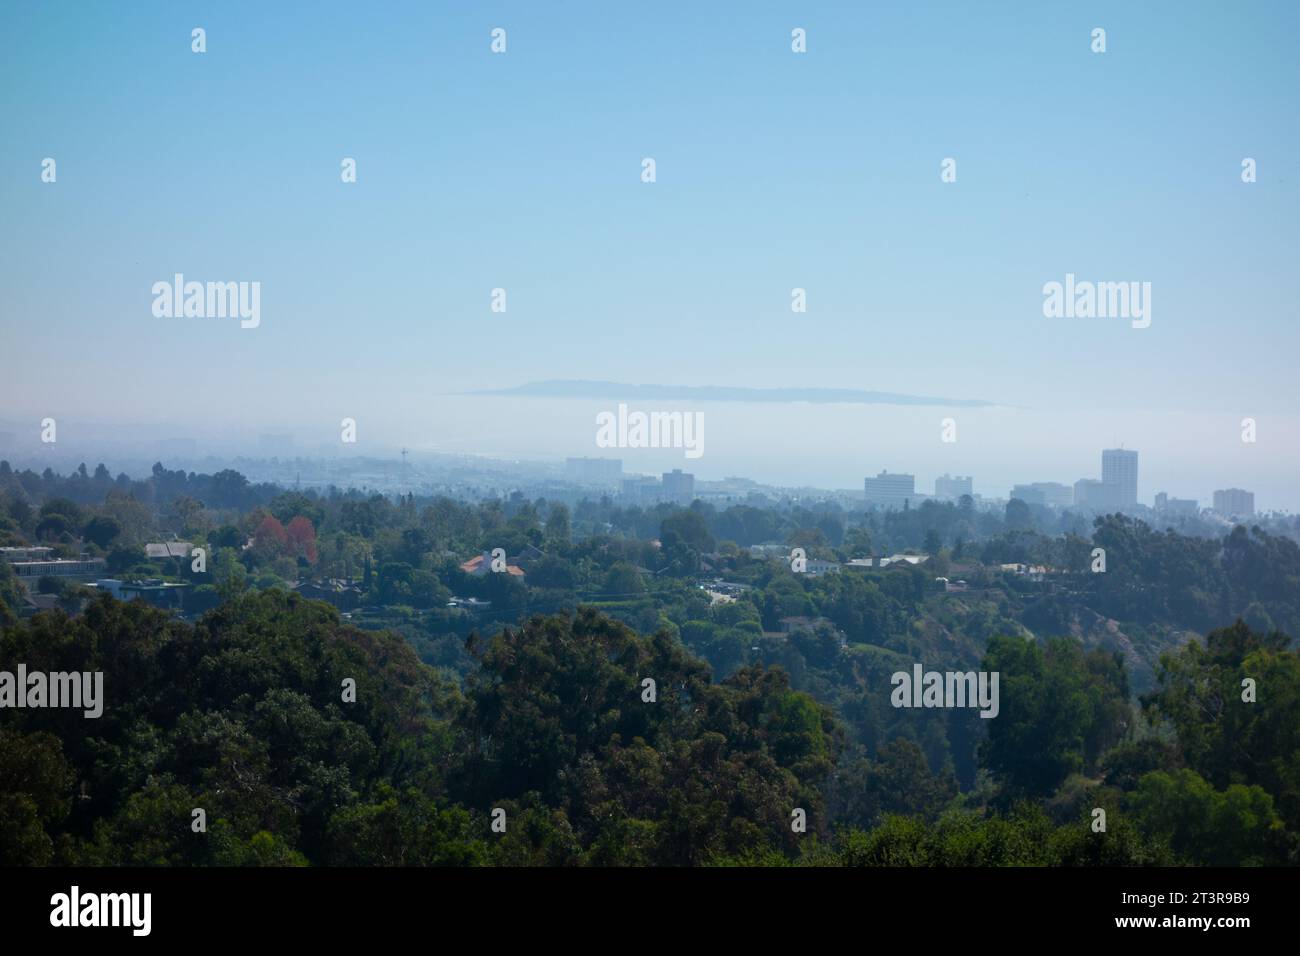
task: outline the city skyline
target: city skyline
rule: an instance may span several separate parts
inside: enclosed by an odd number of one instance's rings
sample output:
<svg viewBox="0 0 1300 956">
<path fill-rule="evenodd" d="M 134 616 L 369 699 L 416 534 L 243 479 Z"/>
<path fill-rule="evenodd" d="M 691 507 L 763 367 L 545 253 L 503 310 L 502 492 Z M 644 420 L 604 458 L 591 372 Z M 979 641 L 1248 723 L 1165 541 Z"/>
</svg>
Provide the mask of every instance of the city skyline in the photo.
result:
<svg viewBox="0 0 1300 956">
<path fill-rule="evenodd" d="M 9 66 L 0 105 L 11 120 L 0 150 L 6 272 L 0 410 L 26 430 L 47 417 L 70 424 L 167 423 L 216 447 L 234 434 L 316 433 L 320 444 L 345 416 L 361 423 L 362 444 L 556 459 L 591 451 L 591 416 L 620 401 L 518 395 L 519 384 L 579 379 L 727 390 L 833 389 L 945 397 L 932 406 L 656 401 L 710 419 L 701 473 L 741 471 L 772 481 L 850 486 L 894 460 L 922 474 L 978 473 L 994 486 L 1092 473 L 1071 443 L 1147 448 L 1153 485 L 1182 497 L 1251 482 L 1263 500 L 1300 510 L 1300 389 L 1290 364 L 1300 342 L 1291 290 L 1300 190 L 1286 169 L 1300 142 L 1287 91 L 1300 83 L 1288 40 L 1300 21 L 1294 4 L 1264 4 L 1252 18 L 1219 9 L 1100 3 L 1089 9 L 974 10 L 954 1 L 930 12 L 829 3 L 809 15 L 759 6 L 741 21 L 712 9 L 677 18 L 579 3 L 565 17 L 515 4 L 488 12 L 394 2 L 356 31 L 350 6 L 319 4 L 310 28 L 252 4 L 202 11 L 206 52 L 191 52 L 195 13 L 148 2 L 117 10 L 87 5 L 76 27 L 11 6 L 0 11 L 0 38 Z M 1150 284 L 1142 321 L 1045 313 L 1045 286 Z M 154 308 L 178 275 L 205 288 L 228 282 L 256 319 L 187 317 L 180 301 Z M 957 418 L 960 455 L 938 444 L 939 418 Z M 1237 437 L 1243 417 L 1259 422 L 1259 442 L 1245 449 Z M 508 53 L 492 53 L 489 32 L 500 25 L 511 37 Z M 156 116 L 192 116 L 159 138 Z M 1091 50 L 1090 31 L 1105 23 L 1106 53 Z M 807 53 L 791 53 L 790 32 L 806 30 Z M 1229 359 L 1250 362 L 1250 375 L 1224 374 Z M 656 180 L 642 181 L 644 159 L 655 160 Z"/>
<path fill-rule="evenodd" d="M 1132 449 L 1103 449 L 1098 478 L 1083 477 L 1071 484 L 1052 481 L 1016 482 L 1004 494 L 998 489 L 984 489 L 973 475 L 935 475 L 932 493 L 917 490 L 918 479 L 914 473 L 883 469 L 875 476 L 868 475 L 860 486 L 866 507 L 905 508 L 913 500 L 956 501 L 968 493 L 977 503 L 1002 505 L 1014 498 L 1031 503 L 1063 509 L 1080 508 L 1095 512 L 1145 510 L 1174 513 L 1216 512 L 1221 514 L 1292 513 L 1283 507 L 1255 507 L 1255 491 L 1235 487 L 1215 488 L 1202 497 L 1182 498 L 1164 489 L 1139 496 L 1136 476 L 1139 451 Z M 553 469 L 548 480 L 566 480 L 576 487 L 619 493 L 638 504 L 672 501 L 689 505 L 698 475 L 678 468 L 658 472 L 653 468 L 628 468 L 624 457 L 599 455 L 568 456 L 562 460 L 497 459 L 486 456 L 426 456 L 415 461 L 426 466 L 442 458 L 504 469 L 508 475 L 513 467 L 521 485 L 526 483 L 524 465 Z M 294 449 L 295 457 L 261 459 L 249 455 L 227 460 L 211 455 L 186 461 L 227 462 L 244 465 L 277 461 L 346 467 L 348 461 L 382 463 L 386 482 L 396 480 L 399 492 L 416 490 L 417 479 L 427 481 L 429 476 L 411 471 L 407 448 L 400 449 L 400 462 L 392 457 L 366 455 L 313 457 L 307 449 Z M 786 486 L 765 482 L 752 476 L 732 473 L 717 477 L 698 477 L 701 486 L 745 482 L 761 487 L 822 493 L 829 497 L 842 497 L 853 489 L 825 484 Z M 1121 491 L 1119 479 L 1105 480 L 1109 456 L 1133 455 L 1131 487 Z M 32 466 L 34 460 L 18 458 L 8 463 L 17 470 Z M 0 432 L 0 458 L 7 461 L 5 443 L 12 433 Z M 671 480 L 680 475 L 690 483 L 668 491 Z M 162 445 L 186 441 L 192 454 L 199 448 L 192 440 L 172 439 Z M 254 480 L 284 480 L 254 472 Z M 390 473 L 389 465 L 399 468 L 395 480 Z M 287 436 L 259 436 L 284 441 Z"/>
</svg>

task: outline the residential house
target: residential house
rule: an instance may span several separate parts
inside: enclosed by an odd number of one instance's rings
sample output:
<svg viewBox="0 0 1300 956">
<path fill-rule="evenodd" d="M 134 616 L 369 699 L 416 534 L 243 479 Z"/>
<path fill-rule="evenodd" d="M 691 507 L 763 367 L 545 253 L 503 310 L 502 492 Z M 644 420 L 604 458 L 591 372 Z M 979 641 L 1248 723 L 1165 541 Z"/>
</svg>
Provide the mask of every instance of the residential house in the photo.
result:
<svg viewBox="0 0 1300 956">
<path fill-rule="evenodd" d="M 490 552 L 483 553 L 461 564 L 460 568 L 463 572 L 476 576 L 482 576 L 492 572 L 492 556 Z M 513 576 L 522 578 L 527 573 L 520 566 L 511 563 L 508 557 L 505 572 Z"/>
</svg>

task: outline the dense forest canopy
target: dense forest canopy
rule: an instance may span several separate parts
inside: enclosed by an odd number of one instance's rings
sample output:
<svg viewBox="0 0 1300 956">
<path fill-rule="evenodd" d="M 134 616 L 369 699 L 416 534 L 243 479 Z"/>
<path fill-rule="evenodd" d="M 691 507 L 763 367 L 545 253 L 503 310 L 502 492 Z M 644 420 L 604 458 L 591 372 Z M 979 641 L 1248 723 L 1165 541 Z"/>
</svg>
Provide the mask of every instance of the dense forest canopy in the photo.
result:
<svg viewBox="0 0 1300 956">
<path fill-rule="evenodd" d="M 531 618 L 476 650 L 476 667 L 463 691 L 441 677 L 398 635 L 349 627 L 329 605 L 270 589 L 238 598 L 189 625 L 155 609 L 102 597 L 76 618 L 50 611 L 3 630 L 0 660 L 23 660 L 30 670 L 103 672 L 107 706 L 94 724 L 76 712 L 50 708 L 8 709 L 0 729 L 0 860 L 32 864 L 514 864 L 939 863 L 1291 863 L 1300 829 L 1300 661 L 1280 635 L 1258 635 L 1239 623 L 1164 659 L 1157 689 L 1135 709 L 1127 702 L 1122 662 L 1063 640 L 1041 645 L 1021 636 L 993 640 L 983 665 L 1005 675 L 1004 711 L 978 743 L 979 785 L 961 793 L 950 768 L 932 772 L 920 744 L 901 734 L 870 754 L 830 708 L 795 689 L 781 667 L 747 666 L 715 684 L 706 666 L 664 630 L 646 637 L 594 611 Z M 1265 689 L 1255 704 L 1239 700 L 1243 674 Z M 1106 832 L 1092 831 L 1095 808 L 1108 813 Z M 207 832 L 192 832 L 194 809 L 205 811 Z M 504 810 L 505 833 L 491 830 L 492 812 Z M 791 814 L 806 814 L 806 832 L 792 830 Z M 1130 729 L 1145 720 L 1154 730 L 1139 738 Z M 355 680 L 355 702 L 340 691 Z"/>
</svg>

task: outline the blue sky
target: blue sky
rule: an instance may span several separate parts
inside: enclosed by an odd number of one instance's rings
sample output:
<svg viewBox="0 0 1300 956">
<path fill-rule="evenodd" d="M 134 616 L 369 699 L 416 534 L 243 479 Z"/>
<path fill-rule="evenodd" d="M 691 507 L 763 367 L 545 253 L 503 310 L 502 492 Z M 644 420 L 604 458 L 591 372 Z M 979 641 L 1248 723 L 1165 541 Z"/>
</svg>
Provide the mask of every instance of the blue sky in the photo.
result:
<svg viewBox="0 0 1300 956">
<path fill-rule="evenodd" d="M 1089 463 L 1111 439 L 1166 448 L 1169 477 L 1220 466 L 1213 482 L 1270 487 L 1279 507 L 1300 470 L 1297 405 L 1298 117 L 1300 7 L 1292 3 L 426 3 L 6 4 L 0 11 L 0 414 L 238 429 L 333 428 L 342 414 L 370 423 L 368 435 L 418 446 L 454 440 L 491 452 L 579 454 L 592 443 L 589 417 L 492 410 L 488 421 L 444 393 L 555 378 L 750 386 L 834 386 L 988 399 L 1033 410 L 1036 431 L 992 427 L 1016 480 L 1072 480 L 1082 474 L 1045 474 L 1074 439 Z M 150 286 L 178 272 L 191 279 L 261 281 L 262 325 L 152 316 Z M 1042 317 L 1042 285 L 1070 272 L 1084 279 L 1152 282 L 1152 324 Z M 884 450 L 826 461 L 836 476 L 905 468 L 911 416 L 862 419 Z M 782 411 L 753 467 L 782 459 L 783 437 L 843 448 L 843 417 L 809 409 L 804 420 Z M 1236 421 L 1249 414 L 1262 422 L 1251 461 L 1224 462 L 1217 440 L 1238 454 Z M 808 313 L 790 313 L 790 288 L 807 288 Z M 508 30 L 508 53 L 490 54 L 491 28 Z M 807 29 L 808 54 L 790 53 L 791 28 Z M 508 313 L 489 312 L 491 288 L 507 289 Z M 341 158 L 357 159 L 358 183 L 340 183 Z M 1258 183 L 1240 183 L 1244 156 L 1258 160 Z M 39 181 L 44 156 L 58 160 L 58 183 Z M 208 53 L 190 52 L 192 27 L 206 28 Z M 1107 29 L 1107 53 L 1090 52 L 1090 30 Z M 957 159 L 957 183 L 939 182 L 944 157 Z M 640 182 L 640 161 L 655 158 L 658 182 Z"/>
</svg>

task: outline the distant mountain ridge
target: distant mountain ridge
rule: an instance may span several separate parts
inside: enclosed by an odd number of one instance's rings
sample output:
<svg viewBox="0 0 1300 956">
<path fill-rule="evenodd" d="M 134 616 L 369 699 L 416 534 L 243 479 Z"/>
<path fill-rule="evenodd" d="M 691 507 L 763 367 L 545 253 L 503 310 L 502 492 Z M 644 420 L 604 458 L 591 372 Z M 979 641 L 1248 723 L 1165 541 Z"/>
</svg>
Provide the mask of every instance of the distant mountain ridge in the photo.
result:
<svg viewBox="0 0 1300 956">
<path fill-rule="evenodd" d="M 856 389 L 803 387 L 756 388 L 724 386 L 694 386 L 624 383 L 581 380 L 545 380 L 502 389 L 478 390 L 467 394 L 550 398 L 644 400 L 686 400 L 720 402 L 826 403 L 958 406 L 963 407 L 992 407 L 1001 404 L 985 400 L 945 398 Z"/>
</svg>

